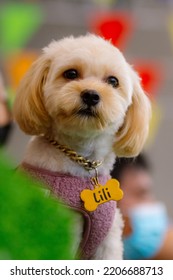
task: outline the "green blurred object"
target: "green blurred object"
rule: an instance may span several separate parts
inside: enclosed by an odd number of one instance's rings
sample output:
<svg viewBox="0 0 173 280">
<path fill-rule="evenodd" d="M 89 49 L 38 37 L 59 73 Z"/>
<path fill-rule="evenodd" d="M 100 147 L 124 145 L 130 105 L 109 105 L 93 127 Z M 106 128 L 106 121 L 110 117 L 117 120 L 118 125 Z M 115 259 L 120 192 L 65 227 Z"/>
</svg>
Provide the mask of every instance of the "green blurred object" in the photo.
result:
<svg viewBox="0 0 173 280">
<path fill-rule="evenodd" d="M 11 169 L 2 156 L 0 151 L 0 259 L 23 260 L 48 260 L 71 259 L 73 258 L 71 249 L 74 242 L 72 238 L 72 228 L 74 221 L 73 212 L 67 209 L 54 198 L 49 197 L 45 195 L 45 189 L 38 184 L 36 184 L 23 175 Z"/>
<path fill-rule="evenodd" d="M 28 42 L 36 32 L 43 20 L 43 12 L 40 5 L 38 5 L 35 3 L 29 3 L 23 2 L 25 3 L 17 2 L 19 3 L 10 2 L 3 5 L 1 5 L 0 12 L 0 49 L 2 53 L 7 55 L 12 52 L 21 50 Z"/>
</svg>

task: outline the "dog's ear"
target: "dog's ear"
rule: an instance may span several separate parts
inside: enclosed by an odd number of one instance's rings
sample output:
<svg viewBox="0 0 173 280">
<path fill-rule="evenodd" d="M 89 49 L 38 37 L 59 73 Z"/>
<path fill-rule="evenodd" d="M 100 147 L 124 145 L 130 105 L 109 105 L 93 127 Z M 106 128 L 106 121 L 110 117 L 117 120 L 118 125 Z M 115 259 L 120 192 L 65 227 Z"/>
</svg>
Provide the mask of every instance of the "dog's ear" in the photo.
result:
<svg viewBox="0 0 173 280">
<path fill-rule="evenodd" d="M 34 62 L 29 70 L 21 82 L 16 97 L 14 105 L 14 117 L 17 122 L 22 130 L 26 133 L 31 135 L 35 135 L 44 134 L 49 126 L 50 122 L 49 116 L 45 108 L 43 101 L 43 89 L 49 69 L 50 65 L 50 61 L 43 55 Z"/>
<path fill-rule="evenodd" d="M 126 113 L 125 119 L 123 124 L 116 134 L 116 141 L 114 147 L 116 155 L 120 157 L 133 157 L 139 154 L 142 149 L 148 134 L 150 117 L 151 115 L 151 108 L 150 103 L 148 98 L 141 87 L 140 80 L 138 76 L 131 67 L 130 69 L 130 73 L 132 77 L 133 87 L 132 103 L 129 107 Z"/>
</svg>

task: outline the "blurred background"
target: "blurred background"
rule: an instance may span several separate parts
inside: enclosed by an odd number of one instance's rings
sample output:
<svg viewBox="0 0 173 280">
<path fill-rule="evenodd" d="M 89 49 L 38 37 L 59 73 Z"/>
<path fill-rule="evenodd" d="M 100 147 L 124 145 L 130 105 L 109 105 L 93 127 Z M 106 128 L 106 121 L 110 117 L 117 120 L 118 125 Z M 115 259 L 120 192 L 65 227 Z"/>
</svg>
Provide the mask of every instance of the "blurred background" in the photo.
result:
<svg viewBox="0 0 173 280">
<path fill-rule="evenodd" d="M 62 0 L 39 0 L 17 1 L 0 0 L 0 71 L 2 75 L 7 96 L 8 107 L 12 108 L 13 101 L 15 97 L 15 92 L 21 78 L 31 64 L 37 57 L 40 53 L 42 48 L 52 40 L 71 35 L 77 36 L 89 32 L 94 32 L 103 36 L 108 39 L 112 37 L 112 42 L 122 50 L 127 60 L 141 75 L 143 86 L 150 97 L 153 105 L 153 117 L 151 123 L 150 133 L 148 142 L 145 147 L 145 151 L 153 167 L 153 175 L 155 183 L 154 189 L 156 194 L 159 199 L 165 202 L 168 208 L 169 215 L 173 217 L 173 188 L 172 184 L 173 160 L 173 112 L 172 108 L 173 104 L 173 86 L 172 82 L 173 72 L 173 0 Z M 15 167 L 19 164 L 22 159 L 26 145 L 30 137 L 23 134 L 15 124 L 14 124 L 5 147 L 6 155 Z"/>
</svg>

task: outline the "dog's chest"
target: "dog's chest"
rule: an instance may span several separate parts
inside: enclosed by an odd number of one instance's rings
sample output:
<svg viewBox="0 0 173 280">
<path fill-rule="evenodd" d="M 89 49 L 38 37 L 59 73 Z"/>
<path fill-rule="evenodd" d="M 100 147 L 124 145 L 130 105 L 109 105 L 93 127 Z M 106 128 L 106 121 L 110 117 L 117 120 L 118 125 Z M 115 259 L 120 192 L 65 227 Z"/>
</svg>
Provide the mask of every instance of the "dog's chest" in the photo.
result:
<svg viewBox="0 0 173 280">
<path fill-rule="evenodd" d="M 95 211 L 91 212 L 84 209 L 83 203 L 80 198 L 80 193 L 85 189 L 92 189 L 93 187 L 88 177 L 82 178 L 76 176 L 72 176 L 68 174 L 62 174 L 55 172 L 53 172 L 39 168 L 33 166 L 25 163 L 21 164 L 21 168 L 31 175 L 33 177 L 41 181 L 47 185 L 51 192 L 63 201 L 67 206 L 80 213 L 81 213 L 84 219 L 83 238 L 82 238 L 79 250 L 80 257 L 84 259 L 90 259 L 93 255 L 102 241 L 103 241 L 112 225 L 115 213 L 116 205 L 115 201 L 110 201 L 100 205 L 98 207 Z M 103 185 L 105 185 L 110 176 L 99 176 L 99 182 Z"/>
</svg>

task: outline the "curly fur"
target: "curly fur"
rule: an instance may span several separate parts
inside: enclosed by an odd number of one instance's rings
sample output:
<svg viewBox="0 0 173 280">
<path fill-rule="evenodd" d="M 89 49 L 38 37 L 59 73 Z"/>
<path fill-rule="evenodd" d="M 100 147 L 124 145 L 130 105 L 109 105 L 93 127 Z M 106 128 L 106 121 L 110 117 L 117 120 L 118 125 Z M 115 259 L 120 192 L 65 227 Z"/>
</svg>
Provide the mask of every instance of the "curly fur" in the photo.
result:
<svg viewBox="0 0 173 280">
<path fill-rule="evenodd" d="M 44 48 L 43 53 L 37 61 L 32 66 L 22 81 L 17 94 L 14 106 L 14 114 L 15 118 L 22 130 L 28 134 L 35 136 L 29 144 L 25 157 L 25 161 L 33 165 L 51 170 L 79 176 L 89 176 L 88 172 L 57 150 L 44 139 L 41 135 L 49 136 L 57 141 L 70 147 L 78 153 L 92 160 L 103 160 L 103 165 L 99 168 L 98 173 L 108 175 L 112 167 L 116 156 L 132 157 L 137 155 L 141 150 L 147 137 L 150 114 L 150 103 L 140 84 L 140 80 L 138 76 L 127 62 L 121 52 L 109 42 L 99 37 L 90 34 L 76 38 L 72 37 L 63 39 L 59 41 L 53 41 L 48 47 Z M 122 222 L 117 211 L 111 231 L 96 253 L 95 259 L 118 259 L 122 258 L 121 231 L 122 226 Z M 96 117 L 82 116 L 76 113 L 84 106 L 81 99 L 81 92 L 87 89 L 98 91 L 100 98 L 99 103 L 93 109 Z M 74 80 L 70 80 L 65 79 L 63 73 L 69 69 L 76 69 L 80 76 Z M 119 86 L 115 88 L 106 81 L 108 76 L 115 76 L 119 81 Z M 80 222 L 81 227 L 79 231 L 81 233 L 82 222 Z"/>
</svg>

